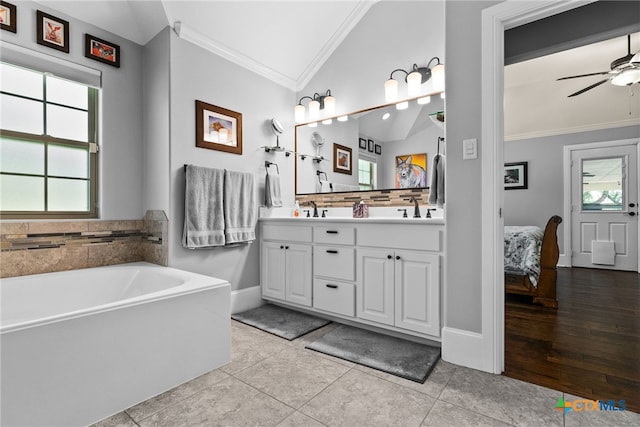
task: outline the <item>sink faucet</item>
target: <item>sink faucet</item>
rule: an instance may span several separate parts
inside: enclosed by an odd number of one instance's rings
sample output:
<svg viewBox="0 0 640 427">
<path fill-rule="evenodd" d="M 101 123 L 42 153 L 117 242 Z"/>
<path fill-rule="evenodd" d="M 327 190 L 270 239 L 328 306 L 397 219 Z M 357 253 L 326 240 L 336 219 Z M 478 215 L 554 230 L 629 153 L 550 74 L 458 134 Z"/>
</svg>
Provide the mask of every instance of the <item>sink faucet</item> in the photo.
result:
<svg viewBox="0 0 640 427">
<path fill-rule="evenodd" d="M 316 218 L 318 217 L 318 210 L 317 205 L 315 201 L 310 201 L 313 207 L 313 217 Z"/>
<path fill-rule="evenodd" d="M 413 202 L 414 204 L 414 213 L 413 218 L 419 218 L 421 217 L 419 207 L 418 201 L 419 199 L 414 198 L 416 197 L 411 197 L 409 200 L 409 202 Z"/>
</svg>

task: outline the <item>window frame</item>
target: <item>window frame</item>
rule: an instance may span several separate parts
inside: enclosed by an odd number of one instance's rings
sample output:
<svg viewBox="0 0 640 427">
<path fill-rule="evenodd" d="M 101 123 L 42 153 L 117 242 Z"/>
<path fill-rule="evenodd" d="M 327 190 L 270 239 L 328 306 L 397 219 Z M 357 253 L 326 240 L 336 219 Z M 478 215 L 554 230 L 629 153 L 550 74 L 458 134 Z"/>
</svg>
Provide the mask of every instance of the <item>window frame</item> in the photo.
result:
<svg viewBox="0 0 640 427">
<path fill-rule="evenodd" d="M 0 129 L 0 136 L 7 138 L 40 143 L 44 144 L 44 171 L 43 175 L 26 173 L 4 172 L 0 171 L 0 175 L 17 176 L 31 176 L 44 178 L 45 185 L 44 192 L 45 211 L 36 211 L 0 210 L 0 219 L 87 219 L 98 218 L 99 213 L 98 208 L 98 169 L 99 163 L 98 159 L 99 111 L 99 95 L 100 89 L 80 82 L 75 82 L 85 85 L 88 89 L 88 102 L 87 106 L 88 118 L 88 141 L 84 142 L 55 137 L 45 134 L 39 135 L 3 129 Z M 47 160 L 49 144 L 76 147 L 88 148 L 89 158 L 88 195 L 89 210 L 85 211 L 47 211 L 48 195 L 49 186 L 47 182 L 48 178 L 62 178 L 69 179 L 69 177 L 53 175 L 48 175 L 48 164 Z M 43 117 L 46 130 L 46 105 L 61 105 L 54 102 L 47 102 L 46 90 L 43 99 L 37 101 L 42 102 L 45 113 Z M 43 74 L 43 85 L 45 85 L 46 77 L 46 72 L 16 65 L 6 61 L 6 64 L 33 71 Z M 21 98 L 33 99 L 4 91 L 0 91 L 0 93 Z"/>
</svg>

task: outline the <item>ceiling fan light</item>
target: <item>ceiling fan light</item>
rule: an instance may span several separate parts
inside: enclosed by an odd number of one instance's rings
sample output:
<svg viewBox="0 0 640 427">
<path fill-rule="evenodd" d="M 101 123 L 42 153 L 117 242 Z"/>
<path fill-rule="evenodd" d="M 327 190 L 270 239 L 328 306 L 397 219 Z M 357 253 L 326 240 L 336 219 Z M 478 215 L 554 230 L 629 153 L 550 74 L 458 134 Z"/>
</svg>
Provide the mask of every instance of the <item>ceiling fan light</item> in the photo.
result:
<svg viewBox="0 0 640 427">
<path fill-rule="evenodd" d="M 625 86 L 633 84 L 640 82 L 640 69 L 628 69 L 623 71 L 611 79 L 611 84 L 618 86 Z"/>
</svg>

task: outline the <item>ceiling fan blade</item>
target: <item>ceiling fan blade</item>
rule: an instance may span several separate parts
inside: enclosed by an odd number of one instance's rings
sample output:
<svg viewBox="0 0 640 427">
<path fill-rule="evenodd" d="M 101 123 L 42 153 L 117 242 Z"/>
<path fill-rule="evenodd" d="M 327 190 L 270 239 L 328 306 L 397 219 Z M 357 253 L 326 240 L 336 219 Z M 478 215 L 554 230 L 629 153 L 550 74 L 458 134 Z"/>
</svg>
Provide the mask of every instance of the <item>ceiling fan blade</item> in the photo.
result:
<svg viewBox="0 0 640 427">
<path fill-rule="evenodd" d="M 600 81 L 587 87 L 580 90 L 570 95 L 567 96 L 569 97 L 573 97 L 581 94 L 598 86 L 608 81 L 609 80 L 608 78 Z"/>
<path fill-rule="evenodd" d="M 570 76 L 559 78 L 558 77 L 557 81 L 584 77 L 598 75 L 605 75 L 611 73 L 608 71 L 604 71 L 606 72 L 601 72 L 591 73 L 587 74 Z"/>
</svg>

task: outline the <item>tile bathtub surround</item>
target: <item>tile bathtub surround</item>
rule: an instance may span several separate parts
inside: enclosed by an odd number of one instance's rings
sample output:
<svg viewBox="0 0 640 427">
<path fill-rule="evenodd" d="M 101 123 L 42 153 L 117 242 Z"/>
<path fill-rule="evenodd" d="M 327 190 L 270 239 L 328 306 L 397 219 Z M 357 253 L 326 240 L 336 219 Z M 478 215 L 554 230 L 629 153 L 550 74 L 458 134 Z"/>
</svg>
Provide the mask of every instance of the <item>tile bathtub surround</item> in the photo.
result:
<svg viewBox="0 0 640 427">
<path fill-rule="evenodd" d="M 235 321 L 231 321 L 232 352 L 231 363 L 141 403 L 98 423 L 94 427 L 132 426 L 246 426 L 253 425 L 281 427 L 389 426 L 568 426 L 573 425 L 606 426 L 636 426 L 640 424 L 640 415 L 628 411 L 590 414 L 570 412 L 566 415 L 555 409 L 559 396 L 573 401 L 573 396 L 499 375 L 493 375 L 440 361 L 425 383 L 421 384 L 306 349 L 305 345 L 334 329 L 337 325 L 331 324 L 290 342 Z"/>
<path fill-rule="evenodd" d="M 9 277 L 141 261 L 147 261 L 167 266 L 167 246 L 168 222 L 163 212 L 149 211 L 143 220 L 71 221 L 43 221 L 7 222 L 0 223 L 0 277 Z"/>
<path fill-rule="evenodd" d="M 351 207 L 354 202 L 358 202 L 362 200 L 370 206 L 376 207 L 409 205 L 408 201 L 411 197 L 415 197 L 419 200 L 420 204 L 424 204 L 428 203 L 429 191 L 428 187 L 418 189 L 401 189 L 379 190 L 360 192 L 322 193 L 313 194 L 297 195 L 296 199 L 301 206 L 311 206 L 310 202 L 313 201 L 317 203 L 319 207 Z"/>
</svg>

